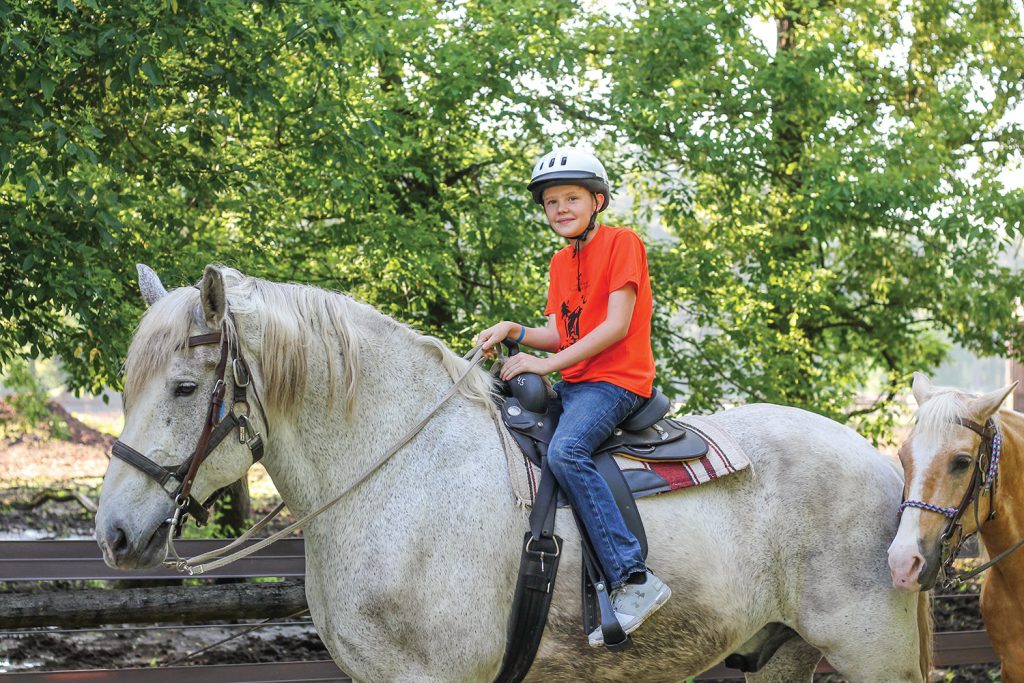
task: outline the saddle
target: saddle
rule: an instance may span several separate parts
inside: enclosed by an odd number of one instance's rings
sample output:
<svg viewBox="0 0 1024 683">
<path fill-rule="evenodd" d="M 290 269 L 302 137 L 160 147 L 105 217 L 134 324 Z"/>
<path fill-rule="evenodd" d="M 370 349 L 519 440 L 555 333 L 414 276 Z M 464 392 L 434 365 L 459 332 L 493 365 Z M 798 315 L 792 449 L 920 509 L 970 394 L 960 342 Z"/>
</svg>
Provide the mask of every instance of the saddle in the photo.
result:
<svg viewBox="0 0 1024 683">
<path fill-rule="evenodd" d="M 541 476 L 530 517 L 530 528 L 525 537 L 505 659 L 499 681 L 519 681 L 529 670 L 543 631 L 561 550 L 561 539 L 553 533 L 556 509 L 568 503 L 546 463 L 547 448 L 555 432 L 562 409 L 560 399 L 549 394 L 547 386 L 539 376 L 526 373 L 518 376 L 505 385 L 503 393 L 495 397 L 506 427 L 528 459 L 541 469 Z M 629 529 L 635 534 L 645 559 L 648 551 L 646 533 L 634 499 L 668 490 L 663 479 L 647 469 L 621 470 L 613 455 L 654 463 L 675 462 L 705 457 L 710 446 L 703 438 L 680 423 L 665 417 L 670 407 L 669 399 L 656 389 L 653 395 L 634 410 L 592 454 L 596 468 L 606 481 Z M 607 648 L 614 651 L 625 649 L 631 644 L 614 615 L 607 585 L 584 527 L 573 512 L 580 532 L 583 557 L 582 587 L 583 629 L 587 634 L 600 624 Z M 510 346 L 510 355 L 518 351 Z"/>
<path fill-rule="evenodd" d="M 670 407 L 670 400 L 656 387 L 654 393 L 621 422 L 605 442 L 598 447 L 592 455 L 596 467 L 607 483 L 622 513 L 627 526 L 639 541 L 645 558 L 647 554 L 646 533 L 633 499 L 666 491 L 665 481 L 648 469 L 621 470 L 612 455 L 653 463 L 677 462 L 704 457 L 708 452 L 708 443 L 699 435 L 689 430 L 682 424 L 665 417 Z M 551 537 L 554 523 L 555 508 L 568 505 L 564 494 L 558 495 L 557 483 L 545 467 L 547 448 L 556 430 L 562 410 L 560 399 L 550 391 L 541 376 L 525 372 L 504 384 L 504 392 L 496 397 L 504 424 L 528 459 L 543 471 L 531 517 L 531 528 L 534 538 Z M 510 357 L 519 351 L 517 345 L 507 343 Z"/>
</svg>

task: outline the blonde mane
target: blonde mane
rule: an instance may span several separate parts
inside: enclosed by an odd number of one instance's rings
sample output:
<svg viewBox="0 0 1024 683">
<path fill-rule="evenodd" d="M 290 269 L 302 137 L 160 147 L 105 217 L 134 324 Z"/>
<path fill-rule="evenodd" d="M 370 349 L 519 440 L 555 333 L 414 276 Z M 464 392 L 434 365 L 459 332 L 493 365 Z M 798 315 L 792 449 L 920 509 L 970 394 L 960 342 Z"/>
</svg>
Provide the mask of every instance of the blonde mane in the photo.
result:
<svg viewBox="0 0 1024 683">
<path fill-rule="evenodd" d="M 329 407 L 335 402 L 339 386 L 345 412 L 350 415 L 354 408 L 357 379 L 360 373 L 360 344 L 362 334 L 355 321 L 370 316 L 371 323 L 408 337 L 414 344 L 437 353 L 446 372 L 455 380 L 469 364 L 454 353 L 438 338 L 422 335 L 371 307 L 340 293 L 305 285 L 277 283 L 246 276 L 231 268 L 221 267 L 229 313 L 255 317 L 262 329 L 261 346 L 256 353 L 264 384 L 262 388 L 268 413 L 293 415 L 301 403 L 307 383 L 310 345 L 318 341 L 322 344 L 327 365 Z M 150 306 L 140 322 L 130 346 L 125 364 L 125 409 L 150 380 L 164 369 L 174 355 L 186 347 L 193 326 L 202 324 L 199 288 L 183 287 L 171 291 Z M 463 382 L 459 393 L 494 412 L 491 396 L 494 386 L 491 376 L 478 367 Z M 229 344 L 238 345 L 238 336 L 231 315 L 224 320 Z"/>
<path fill-rule="evenodd" d="M 966 415 L 965 395 L 957 390 L 950 388 L 942 387 L 937 389 L 916 411 L 917 428 L 922 435 L 940 436 L 953 428 L 956 419 Z"/>
<path fill-rule="evenodd" d="M 958 418 L 964 418 L 973 419 L 967 402 L 979 396 L 951 387 L 934 387 L 932 393 L 916 413 L 917 424 L 915 428 L 919 434 L 937 438 L 941 438 L 948 431 L 954 429 Z M 1000 423 L 998 411 L 989 417 L 998 428 Z"/>
</svg>

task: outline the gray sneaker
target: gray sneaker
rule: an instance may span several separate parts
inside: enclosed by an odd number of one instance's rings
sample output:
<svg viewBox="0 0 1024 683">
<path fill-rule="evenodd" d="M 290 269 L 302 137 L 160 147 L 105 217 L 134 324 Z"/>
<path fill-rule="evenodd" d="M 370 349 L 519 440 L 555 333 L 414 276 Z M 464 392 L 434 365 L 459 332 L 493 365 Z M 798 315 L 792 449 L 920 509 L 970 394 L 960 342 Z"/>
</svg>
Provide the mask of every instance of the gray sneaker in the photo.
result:
<svg viewBox="0 0 1024 683">
<path fill-rule="evenodd" d="M 639 628 L 642 623 L 671 598 L 671 589 L 649 570 L 643 584 L 626 584 L 612 592 L 611 599 L 616 618 L 627 635 Z M 604 645 L 603 634 L 600 626 L 589 634 L 588 642 L 591 647 L 599 647 Z"/>
</svg>

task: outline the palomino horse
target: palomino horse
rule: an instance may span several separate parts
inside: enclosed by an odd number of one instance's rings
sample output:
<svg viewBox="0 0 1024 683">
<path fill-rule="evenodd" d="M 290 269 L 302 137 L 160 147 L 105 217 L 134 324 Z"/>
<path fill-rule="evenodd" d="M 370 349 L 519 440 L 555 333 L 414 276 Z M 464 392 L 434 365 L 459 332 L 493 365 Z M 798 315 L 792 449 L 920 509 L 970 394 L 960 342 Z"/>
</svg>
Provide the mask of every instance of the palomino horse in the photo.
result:
<svg viewBox="0 0 1024 683">
<path fill-rule="evenodd" d="M 994 559 L 1010 551 L 987 569 L 981 594 L 981 613 L 997 654 L 1001 657 L 1003 683 L 1024 683 L 1024 550 L 1012 549 L 1024 536 L 1024 506 L 1017 497 L 1024 488 L 1024 415 L 999 408 L 1015 384 L 977 397 L 952 388 L 936 387 L 923 373 L 915 373 L 912 390 L 919 407 L 915 426 L 899 451 L 906 478 L 900 526 L 888 552 L 894 586 L 911 591 L 929 590 L 936 584 L 941 567 L 952 560 L 959 542 L 977 531 L 987 552 Z"/>
<path fill-rule="evenodd" d="M 237 383 L 257 390 L 266 411 L 246 409 L 246 437 L 259 430 L 265 438 L 264 464 L 291 513 L 302 517 L 350 486 L 354 488 L 305 526 L 307 600 L 317 629 L 339 666 L 356 680 L 379 682 L 491 682 L 502 662 L 526 518 L 514 497 L 490 394 L 493 379 L 478 367 L 413 439 L 369 476 L 358 477 L 431 408 L 469 366 L 434 338 L 421 336 L 363 303 L 312 287 L 271 283 L 209 265 L 199 286 L 165 291 L 152 272 L 140 267 L 142 291 L 150 304 L 126 357 L 124 447 L 156 464 L 156 475 L 187 460 L 198 440 L 208 441 L 209 397 Z M 634 636 L 635 646 L 621 654 L 590 649 L 580 623 L 580 546 L 572 515 L 560 514 L 557 532 L 565 541 L 546 633 L 527 681 L 678 681 L 705 670 L 735 651 L 753 662 L 779 647 L 750 682 L 807 682 L 823 654 L 850 682 L 923 682 L 930 639 L 924 598 L 890 587 L 884 553 L 903 485 L 897 468 L 850 429 L 815 414 L 774 405 L 750 405 L 713 417 L 746 450 L 753 467 L 694 490 L 650 497 L 639 502 L 651 547 L 649 562 L 674 590 L 674 597 Z M 126 569 L 151 566 L 164 559 L 167 530 L 175 505 L 154 477 L 121 459 L 106 471 L 95 532 L 109 566 Z M 198 469 L 191 492 L 198 501 L 246 474 L 255 453 L 233 437 L 224 440 Z M 212 337 L 247 361 L 225 363 Z"/>
</svg>

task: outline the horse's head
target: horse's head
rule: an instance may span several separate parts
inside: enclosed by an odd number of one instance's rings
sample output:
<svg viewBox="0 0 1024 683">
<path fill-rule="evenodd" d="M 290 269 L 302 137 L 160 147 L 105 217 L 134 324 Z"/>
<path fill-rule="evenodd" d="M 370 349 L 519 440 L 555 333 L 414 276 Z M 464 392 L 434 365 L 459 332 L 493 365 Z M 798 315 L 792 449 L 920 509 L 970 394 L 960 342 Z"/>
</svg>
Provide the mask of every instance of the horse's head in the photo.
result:
<svg viewBox="0 0 1024 683">
<path fill-rule="evenodd" d="M 914 429 L 898 451 L 905 475 L 900 525 L 888 553 L 894 587 L 914 591 L 931 589 L 935 584 L 944 561 L 962 539 L 976 532 L 979 524 L 989 515 L 991 497 L 984 492 L 989 466 L 988 450 L 995 428 L 989 421 L 1015 385 L 978 396 L 952 389 L 935 387 L 925 374 L 914 373 L 913 393 L 919 407 Z"/>
<path fill-rule="evenodd" d="M 249 366 L 237 360 L 245 340 L 240 340 L 227 304 L 224 276 L 217 267 L 207 266 L 200 286 L 166 291 L 155 273 L 146 266 L 139 266 L 139 285 L 149 307 L 134 336 L 125 365 L 125 425 L 105 475 L 96 522 L 96 537 L 108 566 L 124 569 L 152 567 L 164 559 L 165 541 L 178 503 L 207 500 L 215 491 L 243 477 L 253 461 L 254 432 L 244 416 L 251 407 L 252 419 L 262 427 L 265 419 L 259 413 L 250 390 L 248 398 L 253 403 L 241 409 L 234 403 L 246 395 Z M 200 442 L 210 445 L 195 468 L 190 467 L 197 453 L 204 449 Z M 193 514 L 201 513 L 201 507 L 193 503 Z"/>
</svg>

